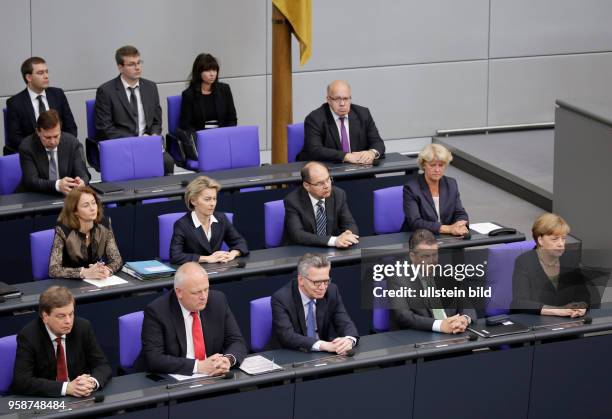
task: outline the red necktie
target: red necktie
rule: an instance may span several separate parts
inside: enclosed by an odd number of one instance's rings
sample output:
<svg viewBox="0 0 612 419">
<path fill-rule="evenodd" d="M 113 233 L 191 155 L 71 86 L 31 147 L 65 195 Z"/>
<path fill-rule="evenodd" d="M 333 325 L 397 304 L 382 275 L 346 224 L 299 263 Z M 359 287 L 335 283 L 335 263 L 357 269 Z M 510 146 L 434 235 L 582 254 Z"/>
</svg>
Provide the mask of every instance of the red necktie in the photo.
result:
<svg viewBox="0 0 612 419">
<path fill-rule="evenodd" d="M 58 337 L 54 340 L 57 342 L 56 359 L 56 381 L 60 382 L 64 382 L 68 381 L 68 374 L 67 370 L 65 354 L 64 349 L 62 343 L 62 338 Z"/>
<path fill-rule="evenodd" d="M 193 319 L 192 328 L 192 336 L 193 340 L 194 350 L 195 359 L 200 360 L 206 359 L 206 353 L 204 340 L 202 327 L 200 319 L 198 312 L 190 312 Z"/>
</svg>

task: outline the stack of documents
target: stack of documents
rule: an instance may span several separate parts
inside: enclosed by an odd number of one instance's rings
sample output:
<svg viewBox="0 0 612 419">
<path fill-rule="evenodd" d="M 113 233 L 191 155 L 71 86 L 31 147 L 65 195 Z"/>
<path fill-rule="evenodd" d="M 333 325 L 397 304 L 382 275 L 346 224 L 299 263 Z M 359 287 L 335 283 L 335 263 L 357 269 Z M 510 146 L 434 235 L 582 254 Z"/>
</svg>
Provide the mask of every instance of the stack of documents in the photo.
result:
<svg viewBox="0 0 612 419">
<path fill-rule="evenodd" d="M 176 270 L 169 266 L 156 260 L 147 260 L 149 261 L 128 262 L 123 266 L 122 271 L 140 280 L 152 280 L 171 276 Z"/>
</svg>

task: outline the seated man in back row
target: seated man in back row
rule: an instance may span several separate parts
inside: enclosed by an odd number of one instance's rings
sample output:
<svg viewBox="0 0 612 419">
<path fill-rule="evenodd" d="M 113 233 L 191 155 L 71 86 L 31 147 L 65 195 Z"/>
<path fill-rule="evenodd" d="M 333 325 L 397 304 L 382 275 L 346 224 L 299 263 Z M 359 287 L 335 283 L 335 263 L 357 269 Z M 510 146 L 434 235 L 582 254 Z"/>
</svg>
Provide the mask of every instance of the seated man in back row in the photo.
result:
<svg viewBox="0 0 612 419">
<path fill-rule="evenodd" d="M 174 289 L 150 303 L 145 309 L 142 330 L 142 350 L 136 365 L 136 369 L 145 369 L 151 372 L 188 375 L 198 373 L 213 376 L 225 374 L 231 367 L 238 366 L 247 354 L 247 348 L 237 323 L 229 307 L 224 294 L 218 291 L 209 290 L 208 274 L 196 261 L 183 264 L 177 271 L 174 280 Z"/>
<path fill-rule="evenodd" d="M 75 316 L 74 312 L 75 302 L 74 297 L 66 287 L 52 286 L 41 294 L 39 300 L 39 317 L 27 324 L 18 334 L 13 381 L 11 389 L 14 394 L 48 397 L 72 396 L 77 397 L 88 397 L 95 391 L 100 389 L 111 379 L 112 371 L 96 339 L 90 323 L 86 320 Z"/>
<path fill-rule="evenodd" d="M 332 186 L 332 181 L 328 169 L 319 162 L 309 162 L 301 169 L 302 186 L 296 188 L 284 198 L 285 216 L 285 243 L 312 246 L 327 246 L 341 248 L 346 248 L 358 243 L 358 228 L 348 207 L 346 194 L 342 189 Z"/>
<path fill-rule="evenodd" d="M 373 119 L 368 108 L 353 104 L 351 106 L 351 89 L 347 81 L 335 80 L 327 86 L 326 102 L 307 116 L 304 122 L 304 147 L 297 157 L 298 162 L 311 160 L 365 164 L 371 164 L 376 159 L 383 157 L 385 150 L 385 145 L 379 134 Z"/>
<path fill-rule="evenodd" d="M 272 295 L 271 299 L 273 322 L 273 335 L 270 347 L 280 346 L 286 348 L 304 351 L 322 351 L 335 353 L 343 355 L 357 345 L 359 336 L 356 328 L 345 308 L 337 286 L 331 282 L 330 273 L 331 266 L 329 260 L 322 255 L 308 253 L 300 258 L 297 268 L 298 276 Z"/>
<path fill-rule="evenodd" d="M 117 49 L 115 56 L 119 76 L 103 84 L 97 89 L 94 113 L 95 126 L 97 133 L 97 141 L 120 138 L 139 136 L 157 135 L 161 136 L 162 128 L 162 114 L 157 86 L 153 81 L 142 78 L 142 62 L 139 51 L 133 46 L 128 45 Z M 164 174 L 173 174 L 174 162 L 169 153 L 163 152 Z"/>
</svg>

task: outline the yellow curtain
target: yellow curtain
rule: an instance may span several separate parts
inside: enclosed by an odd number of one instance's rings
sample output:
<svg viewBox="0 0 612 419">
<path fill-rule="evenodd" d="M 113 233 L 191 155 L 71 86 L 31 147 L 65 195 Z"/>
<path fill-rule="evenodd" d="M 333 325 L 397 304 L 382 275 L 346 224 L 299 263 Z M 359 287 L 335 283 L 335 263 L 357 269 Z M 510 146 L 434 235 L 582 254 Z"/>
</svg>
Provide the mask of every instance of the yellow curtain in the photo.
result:
<svg viewBox="0 0 612 419">
<path fill-rule="evenodd" d="M 300 64 L 304 65 L 310 57 L 312 48 L 312 23 L 311 0 L 273 0 L 273 4 L 285 17 L 291 23 L 294 34 L 298 40 L 300 45 Z"/>
</svg>

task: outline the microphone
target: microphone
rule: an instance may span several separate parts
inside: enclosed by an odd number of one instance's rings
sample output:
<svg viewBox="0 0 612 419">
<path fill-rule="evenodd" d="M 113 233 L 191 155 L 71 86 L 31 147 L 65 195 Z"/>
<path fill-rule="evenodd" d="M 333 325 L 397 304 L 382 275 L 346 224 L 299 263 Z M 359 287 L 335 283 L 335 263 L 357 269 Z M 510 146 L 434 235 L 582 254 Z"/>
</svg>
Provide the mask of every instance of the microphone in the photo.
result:
<svg viewBox="0 0 612 419">
<path fill-rule="evenodd" d="M 243 261 L 237 261 L 236 266 L 238 268 L 244 268 L 246 265 L 247 264 Z"/>
<path fill-rule="evenodd" d="M 591 324 L 593 320 L 590 316 L 586 316 L 584 317 L 583 318 L 583 323 L 586 324 Z"/>
<path fill-rule="evenodd" d="M 216 381 L 221 380 L 225 380 L 234 378 L 234 372 L 230 370 L 223 374 L 218 376 L 200 377 L 189 380 L 181 381 L 173 383 L 167 384 L 166 387 L 168 389 L 185 386 L 191 386 L 198 387 L 202 385 L 201 382 Z"/>
<path fill-rule="evenodd" d="M 381 160 L 379 159 L 374 159 L 372 163 L 372 166 L 375 167 L 380 165 L 381 164 Z"/>
<path fill-rule="evenodd" d="M 468 333 L 468 341 L 476 341 L 478 339 L 478 335 L 470 331 Z"/>
<path fill-rule="evenodd" d="M 183 180 L 180 182 L 180 186 L 183 187 L 189 186 L 188 185 L 190 182 L 187 180 Z"/>
<path fill-rule="evenodd" d="M 354 357 L 355 353 L 354 349 L 349 349 L 351 350 L 348 350 L 344 356 L 349 357 Z"/>
</svg>

